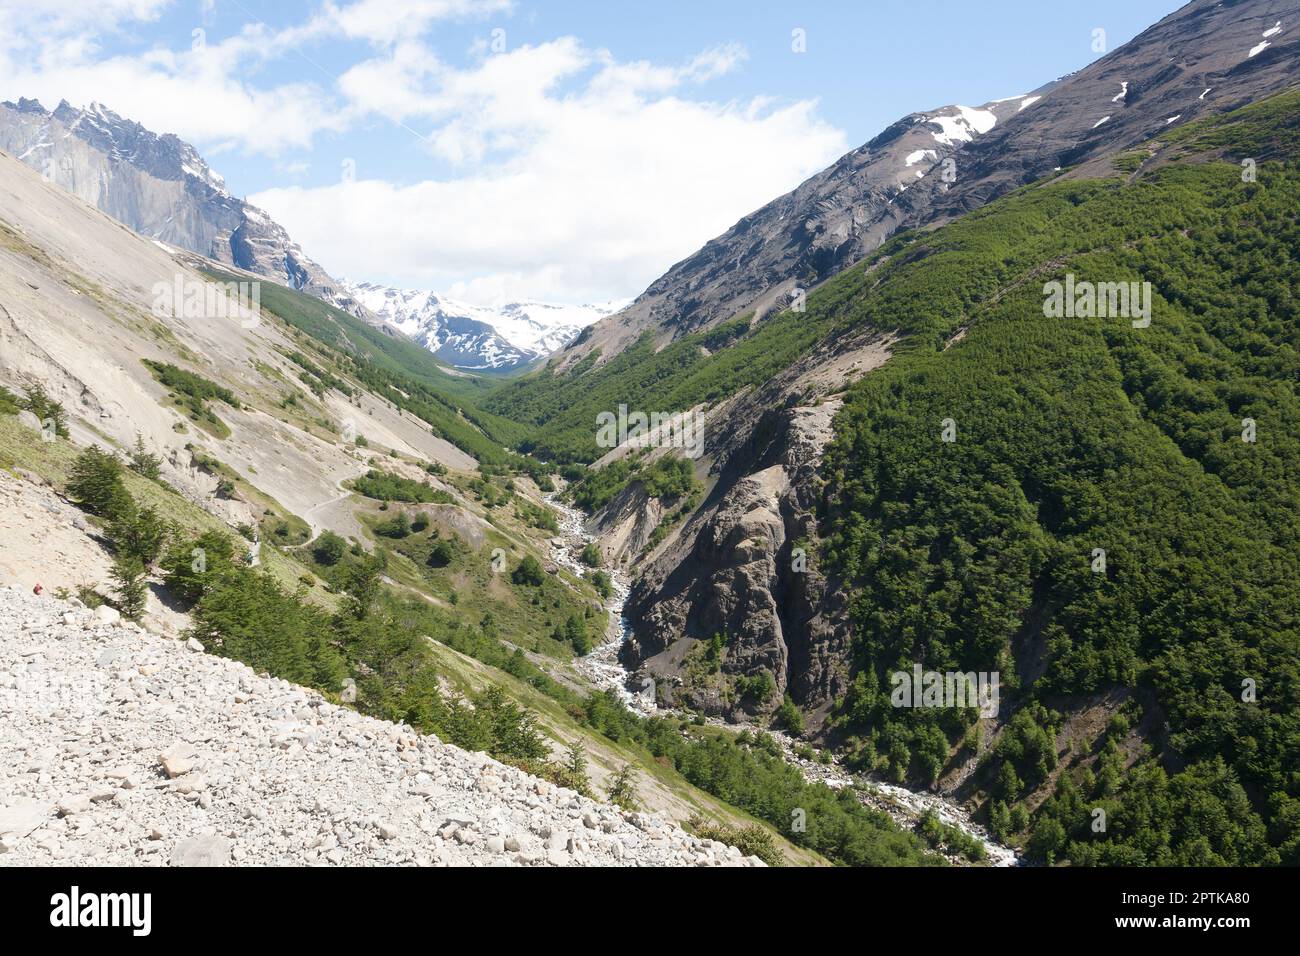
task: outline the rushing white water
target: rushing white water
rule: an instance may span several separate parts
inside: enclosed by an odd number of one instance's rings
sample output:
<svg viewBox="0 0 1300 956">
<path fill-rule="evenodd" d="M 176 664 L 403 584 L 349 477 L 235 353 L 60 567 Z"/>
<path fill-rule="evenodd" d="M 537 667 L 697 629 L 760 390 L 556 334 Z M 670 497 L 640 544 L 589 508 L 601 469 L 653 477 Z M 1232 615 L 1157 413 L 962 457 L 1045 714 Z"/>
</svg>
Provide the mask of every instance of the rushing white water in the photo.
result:
<svg viewBox="0 0 1300 956">
<path fill-rule="evenodd" d="M 787 761 L 798 768 L 809 782 L 821 782 L 834 789 L 852 787 L 864 804 L 885 811 L 899 824 L 909 828 L 927 810 L 933 811 L 942 823 L 956 828 L 977 840 L 984 848 L 990 866 L 1019 866 L 1020 860 L 1015 850 L 995 842 L 986 829 L 973 821 L 966 810 L 948 798 L 926 791 L 915 791 L 886 782 L 848 774 L 832 756 L 829 764 L 798 756 L 795 741 L 779 731 L 766 730 L 780 745 Z M 657 707 L 652 685 L 647 692 L 635 693 L 628 687 L 631 676 L 620 660 L 620 651 L 632 635 L 622 612 L 630 589 L 621 570 L 608 568 L 613 590 L 606 606 L 611 616 L 608 630 L 616 636 L 575 661 L 575 668 L 601 690 L 613 689 L 630 709 L 644 716 L 664 715 L 689 716 L 678 711 Z M 594 539 L 586 532 L 583 514 L 559 501 L 554 494 L 545 497 L 557 514 L 560 531 L 551 545 L 555 562 L 582 576 L 588 569 L 577 556 Z M 711 718 L 708 722 L 738 733 L 747 728 Z"/>
<path fill-rule="evenodd" d="M 574 668 L 601 690 L 613 689 L 631 710 L 644 716 L 651 716 L 658 712 L 652 686 L 647 693 L 634 693 L 628 686 L 630 675 L 619 659 L 620 651 L 630 638 L 630 629 L 623 615 L 623 608 L 629 592 L 629 587 L 622 572 L 615 568 L 605 569 L 611 580 L 612 594 L 605 604 L 611 618 L 605 634 L 614 633 L 614 639 L 603 642 L 588 654 L 576 659 Z M 555 562 L 582 576 L 589 570 L 577 556 L 594 539 L 586 532 L 582 513 L 558 501 L 555 495 L 547 495 L 546 500 L 557 514 L 560 531 L 551 548 Z"/>
</svg>

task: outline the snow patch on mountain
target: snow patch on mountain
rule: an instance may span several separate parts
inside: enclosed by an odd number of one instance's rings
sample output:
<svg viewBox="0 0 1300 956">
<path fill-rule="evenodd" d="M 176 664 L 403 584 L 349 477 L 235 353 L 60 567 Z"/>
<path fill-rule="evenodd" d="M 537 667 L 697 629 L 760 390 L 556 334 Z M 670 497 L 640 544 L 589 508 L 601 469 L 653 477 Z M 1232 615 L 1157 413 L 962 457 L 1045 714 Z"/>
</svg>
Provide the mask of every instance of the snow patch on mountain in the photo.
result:
<svg viewBox="0 0 1300 956">
<path fill-rule="evenodd" d="M 450 299 L 429 290 L 398 289 L 373 283 L 344 280 L 343 284 L 358 302 L 449 364 L 469 370 L 507 370 L 525 365 L 565 347 L 588 325 L 627 306 L 626 300 L 590 305 L 567 305 L 530 301 L 510 302 L 492 308 Z"/>
<path fill-rule="evenodd" d="M 969 142 L 977 136 L 987 133 L 996 125 L 997 117 L 992 111 L 964 106 L 956 104 L 957 115 L 935 115 L 926 117 L 924 121 L 940 127 L 940 132 L 933 134 L 935 141 L 946 146 Z"/>
</svg>

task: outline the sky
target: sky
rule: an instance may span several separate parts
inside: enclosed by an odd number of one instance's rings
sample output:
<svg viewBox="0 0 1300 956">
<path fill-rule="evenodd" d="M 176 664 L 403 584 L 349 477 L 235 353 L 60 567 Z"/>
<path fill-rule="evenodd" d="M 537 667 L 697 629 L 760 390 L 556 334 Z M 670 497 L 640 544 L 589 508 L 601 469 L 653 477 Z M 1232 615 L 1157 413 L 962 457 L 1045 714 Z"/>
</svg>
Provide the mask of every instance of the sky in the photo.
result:
<svg viewBox="0 0 1300 956">
<path fill-rule="evenodd" d="M 195 145 L 236 194 L 265 209 L 332 275 L 438 292 L 486 306 L 526 298 L 575 304 L 628 298 L 743 216 L 794 187 L 906 114 L 956 103 L 975 105 L 1023 93 L 1086 65 L 1181 6 L 1179 0 L 860 0 L 855 2 L 523 0 L 0 0 L 0 99 L 37 98 L 49 109 L 65 98 L 77 107 L 96 101 L 158 132 L 173 132 Z"/>
</svg>

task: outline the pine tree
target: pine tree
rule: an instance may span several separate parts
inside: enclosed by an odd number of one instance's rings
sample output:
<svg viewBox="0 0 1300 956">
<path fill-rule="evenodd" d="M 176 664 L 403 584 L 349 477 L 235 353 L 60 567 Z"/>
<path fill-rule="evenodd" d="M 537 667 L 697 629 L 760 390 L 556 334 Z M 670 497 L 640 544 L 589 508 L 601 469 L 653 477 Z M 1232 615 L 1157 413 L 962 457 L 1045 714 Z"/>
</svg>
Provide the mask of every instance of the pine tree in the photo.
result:
<svg viewBox="0 0 1300 956">
<path fill-rule="evenodd" d="M 119 555 L 113 564 L 110 572 L 118 595 L 118 607 L 122 614 L 130 620 L 138 621 L 146 608 L 147 588 L 144 565 L 136 556 L 124 553 Z"/>
<path fill-rule="evenodd" d="M 639 809 L 635 785 L 635 773 L 630 764 L 624 763 L 617 772 L 607 788 L 607 796 L 611 802 L 628 811 L 634 811 Z"/>
</svg>

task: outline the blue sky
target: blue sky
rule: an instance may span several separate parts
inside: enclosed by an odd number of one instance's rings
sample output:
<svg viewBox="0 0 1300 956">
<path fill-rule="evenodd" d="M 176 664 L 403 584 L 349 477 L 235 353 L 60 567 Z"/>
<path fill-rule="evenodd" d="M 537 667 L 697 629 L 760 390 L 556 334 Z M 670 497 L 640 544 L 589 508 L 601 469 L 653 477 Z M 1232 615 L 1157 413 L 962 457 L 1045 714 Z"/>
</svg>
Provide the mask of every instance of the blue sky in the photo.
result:
<svg viewBox="0 0 1300 956">
<path fill-rule="evenodd" d="M 486 304 L 520 296 L 572 302 L 627 297 L 744 214 L 788 189 L 907 113 L 954 103 L 974 105 L 1027 91 L 1095 60 L 1093 30 L 1102 27 L 1110 50 L 1177 8 L 1177 0 L 1006 0 L 990 3 L 877 0 L 827 3 L 721 0 L 645 3 L 506 0 L 101 0 L 92 12 L 77 0 L 0 0 L 0 97 L 37 96 L 50 107 L 62 96 L 81 106 L 94 99 L 156 130 L 175 132 L 197 145 L 233 190 L 267 209 L 334 274 L 436 289 Z M 804 30 L 806 52 L 792 50 L 793 30 Z"/>
</svg>

